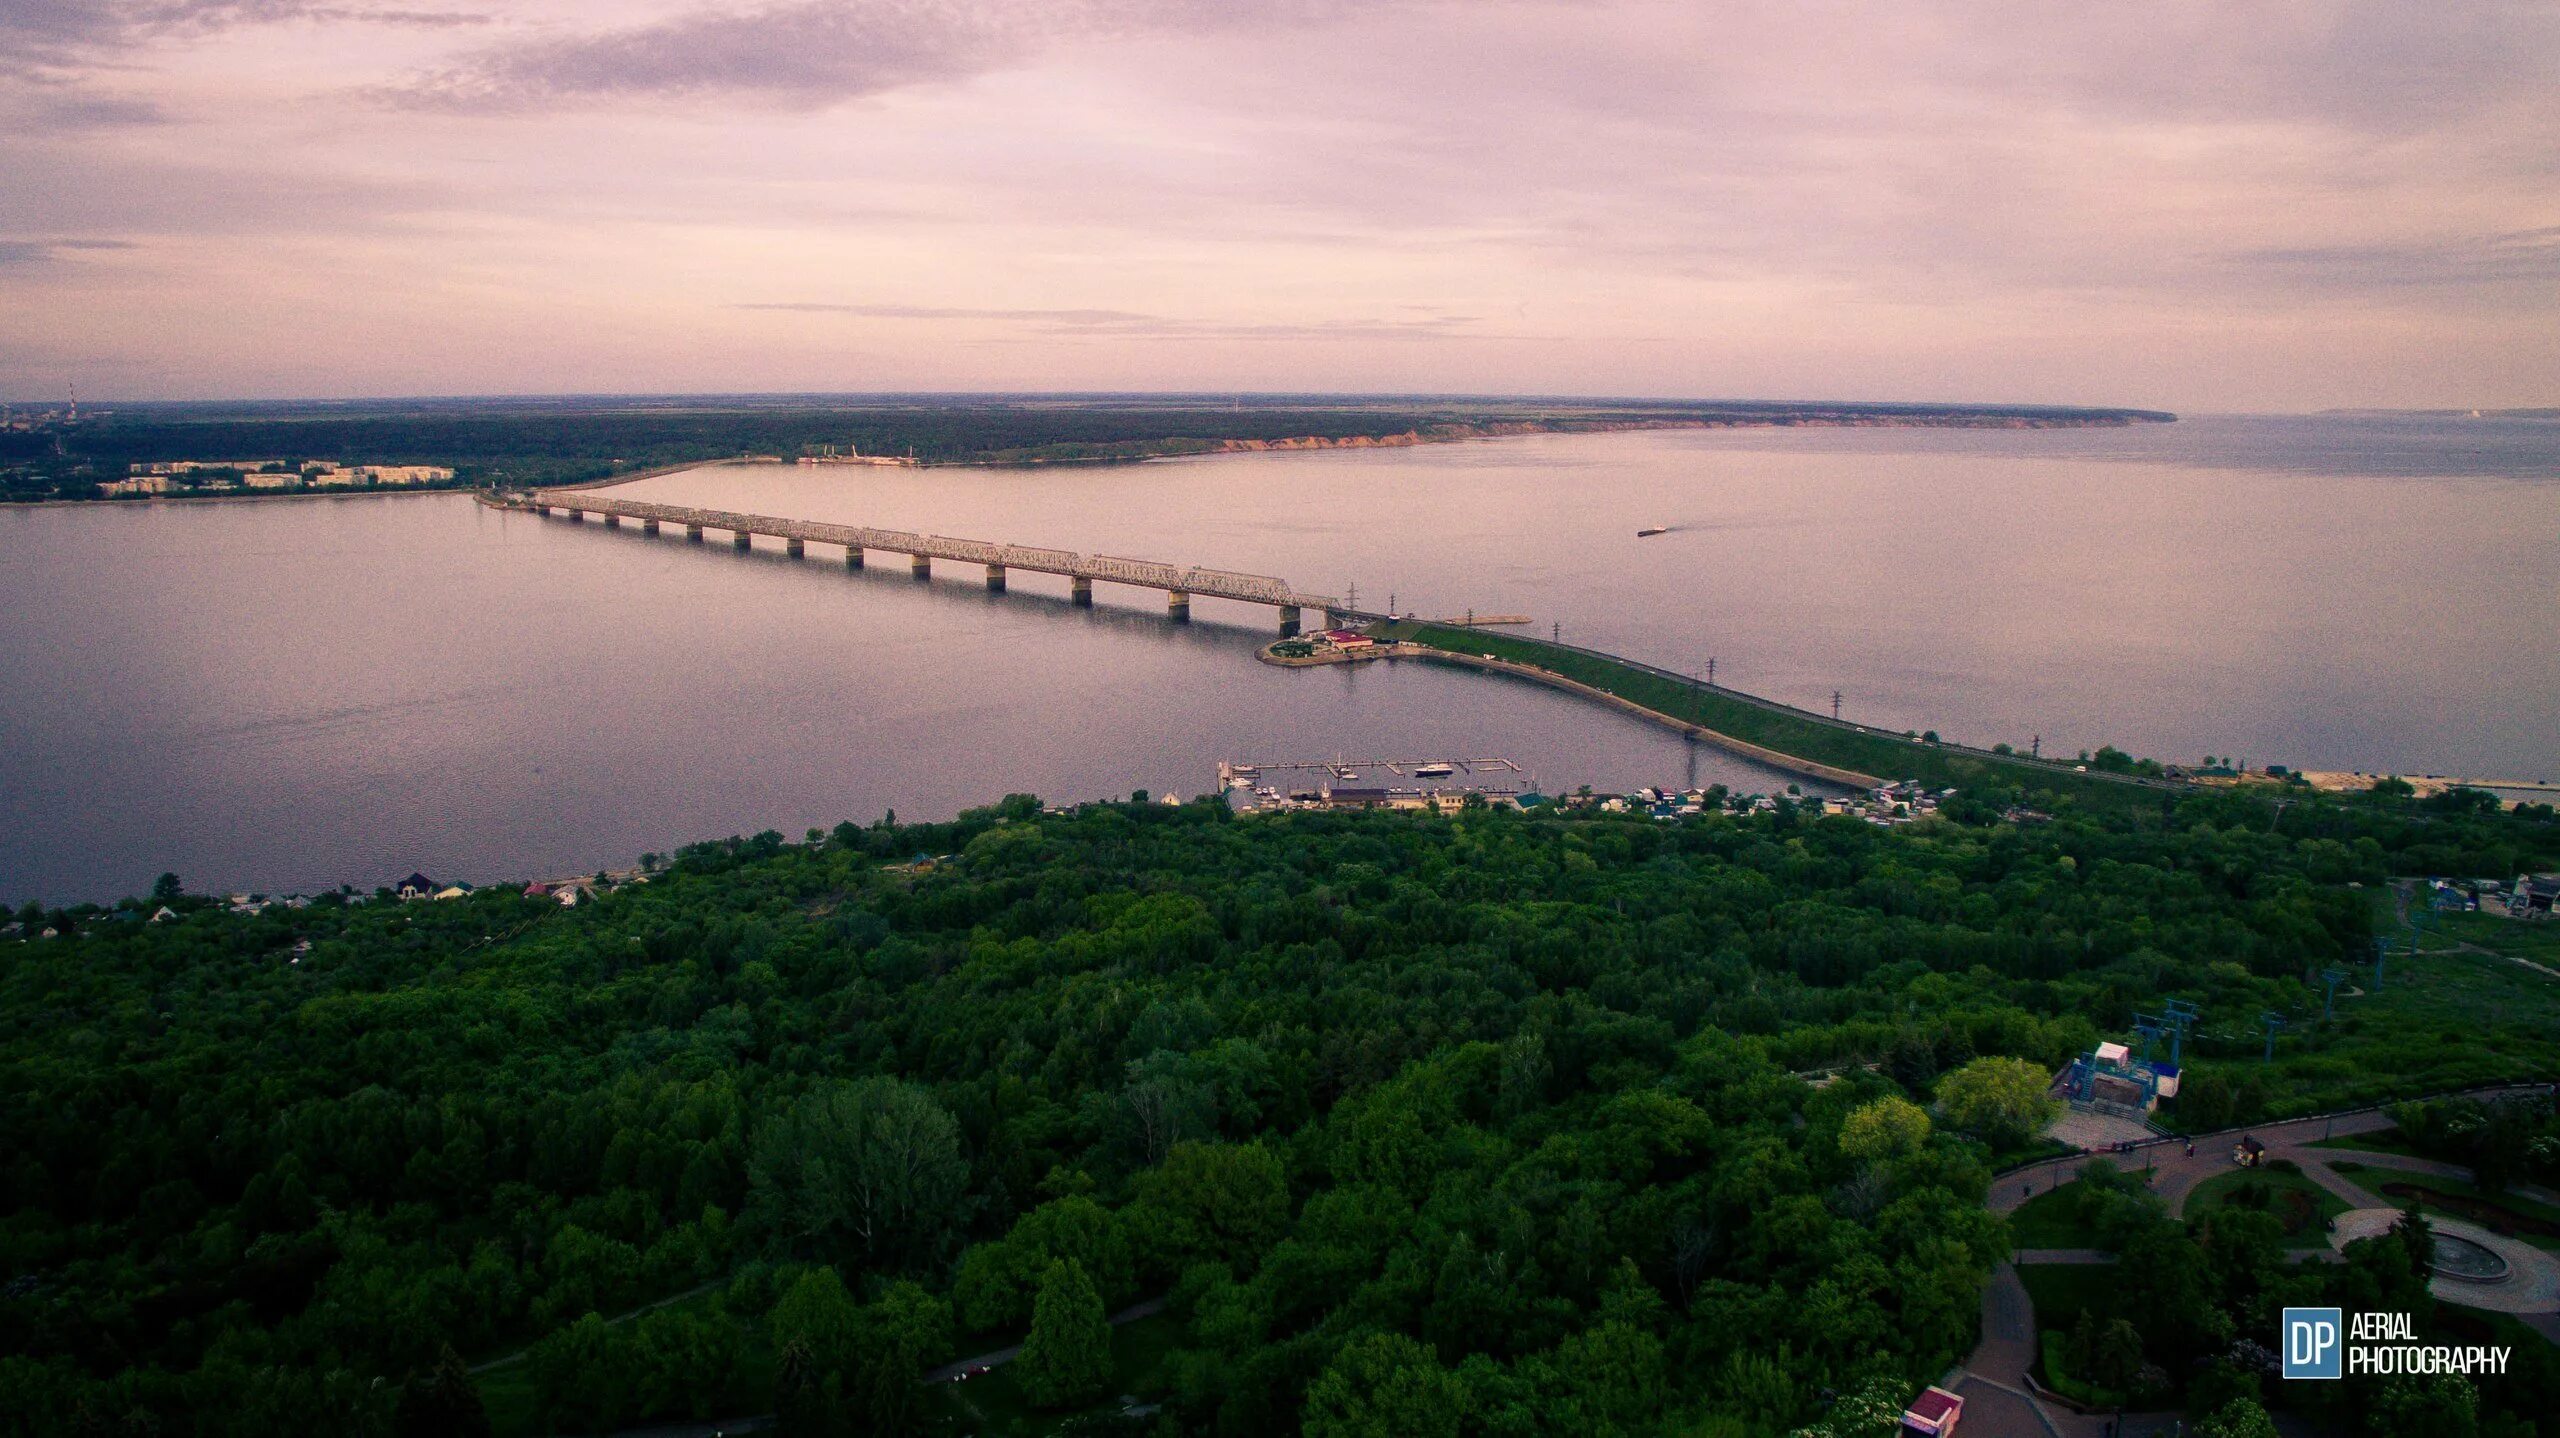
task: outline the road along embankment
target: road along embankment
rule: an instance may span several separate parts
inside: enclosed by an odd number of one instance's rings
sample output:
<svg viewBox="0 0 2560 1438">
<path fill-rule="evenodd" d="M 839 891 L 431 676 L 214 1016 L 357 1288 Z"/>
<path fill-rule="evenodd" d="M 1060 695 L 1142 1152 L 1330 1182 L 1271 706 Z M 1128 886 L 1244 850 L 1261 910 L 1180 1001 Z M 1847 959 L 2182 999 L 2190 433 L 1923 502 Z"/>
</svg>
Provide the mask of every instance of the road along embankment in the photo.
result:
<svg viewBox="0 0 2560 1438">
<path fill-rule="evenodd" d="M 1639 703 L 1603 689 L 1530 664 L 1420 646 L 1400 645 L 1383 651 L 1388 660 L 1417 660 L 1511 675 L 1565 691 L 1677 731 L 1686 736 L 1789 773 L 1855 789 L 1872 789 L 1886 781 L 1877 776 L 1796 756 L 1730 735 Z"/>
<path fill-rule="evenodd" d="M 1370 627 L 1373 637 L 1399 640 L 1398 648 L 1546 683 L 1656 720 L 1738 753 L 1828 782 L 1868 787 L 1891 780 L 1912 780 L 1932 787 L 2013 790 L 2054 795 L 2103 809 L 2150 808 L 2188 787 L 2168 780 L 2091 771 L 2076 766 L 1939 742 L 1831 718 L 1605 653 L 1530 638 L 1393 620 Z"/>
</svg>

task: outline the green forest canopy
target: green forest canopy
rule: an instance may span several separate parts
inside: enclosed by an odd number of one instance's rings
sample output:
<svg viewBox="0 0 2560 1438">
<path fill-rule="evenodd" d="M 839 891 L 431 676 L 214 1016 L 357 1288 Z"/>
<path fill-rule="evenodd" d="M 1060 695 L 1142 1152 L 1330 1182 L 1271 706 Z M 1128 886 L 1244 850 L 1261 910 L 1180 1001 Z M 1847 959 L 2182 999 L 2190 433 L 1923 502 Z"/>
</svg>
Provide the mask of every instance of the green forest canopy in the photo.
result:
<svg viewBox="0 0 2560 1438">
<path fill-rule="evenodd" d="M 953 822 L 699 844 L 664 873 L 572 909 L 496 888 L 448 902 L 326 902 L 244 916 L 197 899 L 25 916 L 62 934 L 1 944 L 0 1424 L 28 1433 L 154 1420 L 163 1434 L 464 1431 L 481 1402 L 462 1364 L 536 1345 L 508 1374 L 562 1428 L 779 1409 L 800 1432 L 930 1426 L 920 1370 L 1034 1333 L 1039 1390 L 1068 1403 L 1097 1391 L 1094 1313 L 1162 1295 L 1176 1337 L 1152 1384 L 1180 1432 L 1784 1432 L 1822 1416 L 1824 1393 L 1907 1392 L 1964 1354 L 2003 1227 L 1981 1204 L 1997 1154 L 1941 1081 L 1983 1058 L 2053 1066 L 2169 993 L 2204 1007 L 2189 1074 L 2230 1122 L 2560 1069 L 2560 1031 L 2545 987 L 2462 1012 L 2372 1007 L 2320 1026 L 2309 971 L 2368 960 L 2377 883 L 2390 873 L 2513 874 L 2560 850 L 2551 813 L 2374 799 L 2267 805 L 2230 792 L 2179 797 L 2168 811 L 2009 825 L 1959 796 L 1942 822 L 1891 830 L 1800 811 L 1683 820 L 1494 813 L 1232 816 L 1220 805 L 1094 805 L 1055 815 L 1020 797 Z M 2158 1362 L 2188 1382 L 2195 1304 L 2258 1302 L 2282 1276 L 2249 1269 L 2248 1288 L 2167 1292 Z M 2258 1064 L 2257 1013 L 2296 1014 L 2274 1067 Z M 2374 1003 L 2438 1003 L 2415 966 Z M 622 1325 L 603 1318 L 682 1293 L 693 1298 Z M 2484 1388 L 2484 1416 L 2539 1400 Z"/>
</svg>

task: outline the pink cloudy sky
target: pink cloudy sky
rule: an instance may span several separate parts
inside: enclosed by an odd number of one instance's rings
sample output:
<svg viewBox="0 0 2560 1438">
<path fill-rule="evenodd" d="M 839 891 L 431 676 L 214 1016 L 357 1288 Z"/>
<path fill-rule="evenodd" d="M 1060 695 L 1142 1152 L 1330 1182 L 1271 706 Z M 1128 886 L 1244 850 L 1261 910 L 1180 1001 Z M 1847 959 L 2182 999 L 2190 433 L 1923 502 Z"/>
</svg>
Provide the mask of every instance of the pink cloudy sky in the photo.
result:
<svg viewBox="0 0 2560 1438">
<path fill-rule="evenodd" d="M 2038 0 L 1507 3 L 1503 0 L 797 0 L 739 5 L 647 0 L 0 0 L 0 396 L 156 398 L 657 390 L 1295 389 L 2115 402 L 2194 410 L 2560 403 L 2560 12 L 2545 0 L 2083 4 Z"/>
</svg>

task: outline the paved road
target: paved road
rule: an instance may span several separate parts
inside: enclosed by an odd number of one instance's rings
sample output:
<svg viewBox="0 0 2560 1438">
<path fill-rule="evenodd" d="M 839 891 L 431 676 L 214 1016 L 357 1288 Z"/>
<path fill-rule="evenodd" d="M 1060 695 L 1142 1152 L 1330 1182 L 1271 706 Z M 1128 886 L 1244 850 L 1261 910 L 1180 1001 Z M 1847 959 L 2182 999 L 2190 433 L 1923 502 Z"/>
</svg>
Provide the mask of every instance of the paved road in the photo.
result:
<svg viewBox="0 0 2560 1438">
<path fill-rule="evenodd" d="M 2231 1151 L 2244 1134 L 2255 1136 L 2273 1155 L 2300 1159 L 2296 1149 L 2328 1137 L 2380 1131 L 2394 1126 L 2387 1113 L 2371 1112 L 2332 1116 L 2317 1116 L 2196 1139 L 2192 1156 L 2181 1145 L 2161 1144 L 2133 1154 L 2080 1154 L 2058 1159 L 2022 1172 L 2006 1175 L 1995 1184 L 1989 1205 L 1995 1212 L 2013 1212 L 2031 1196 L 2076 1179 L 2088 1162 L 2103 1160 L 2121 1169 L 2149 1171 L 2151 1190 L 2167 1202 L 2173 1215 L 2181 1210 L 2187 1193 L 2204 1180 L 2233 1170 Z"/>
<path fill-rule="evenodd" d="M 1962 1378 L 1952 1387 L 1967 1401 L 1961 1427 L 1966 1434 L 1983 1434 L 1993 1438 L 2063 1438 L 2043 1406 L 2024 1390 L 2025 1375 L 2036 1359 L 2036 1337 L 2033 1304 L 2013 1265 L 2004 1262 L 1996 1268 L 1982 1298 L 1980 1343 L 1966 1364 Z"/>
<path fill-rule="evenodd" d="M 1021 1345 L 1014 1345 L 975 1356 L 958 1360 L 926 1373 L 923 1380 L 928 1383 L 948 1382 L 973 1369 L 998 1367 L 1009 1363 L 1019 1356 Z M 1114 1327 L 1155 1315 L 1166 1307 L 1166 1298 L 1160 1297 L 1140 1302 L 1110 1316 L 1108 1322 Z"/>
<path fill-rule="evenodd" d="M 2035 1361 L 2037 1342 L 2033 1303 L 2012 1264 L 1999 1264 L 1983 1297 L 1981 1342 L 1952 1386 L 1967 1402 L 1960 1430 L 1969 1438 L 2104 1438 L 2116 1415 L 2081 1415 L 2062 1405 L 2039 1399 L 2027 1387 L 2026 1373 Z M 2184 1416 L 2175 1412 L 2124 1414 L 2121 1438 L 2135 1438 L 2172 1431 Z"/>
<path fill-rule="evenodd" d="M 730 1281 L 726 1276 L 704 1282 L 681 1292 L 664 1297 L 605 1319 L 608 1326 L 621 1324 L 639 1316 L 693 1297 Z M 475 1375 L 522 1360 L 529 1354 L 532 1344 L 514 1351 L 472 1366 L 466 1371 Z M 732 1427 L 728 1431 L 747 1431 Z"/>
<path fill-rule="evenodd" d="M 1988 1205 L 1994 1212 L 2012 1212 L 2031 1196 L 2076 1179 L 2083 1165 L 2102 1159 L 2122 1169 L 2149 1169 L 2152 1190 L 2170 1204 L 2172 1214 L 2181 1211 L 2186 1194 L 2202 1180 L 2232 1170 L 2231 1151 L 2244 1135 L 2257 1137 L 2274 1156 L 2302 1161 L 2306 1147 L 2326 1138 L 2382 1131 L 2395 1126 L 2387 1112 L 2360 1111 L 2333 1115 L 2317 1115 L 2197 1137 L 2192 1157 L 2179 1144 L 2165 1142 L 2128 1154 L 2086 1153 L 2067 1156 L 2002 1176 L 1993 1186 Z M 2468 1096 L 2489 1099 L 2503 1094 L 2550 1093 L 2552 1084 L 2519 1084 L 2473 1091 Z M 2312 1154 L 2357 1161 L 2373 1156 L 2360 1150 L 2312 1150 Z"/>
</svg>

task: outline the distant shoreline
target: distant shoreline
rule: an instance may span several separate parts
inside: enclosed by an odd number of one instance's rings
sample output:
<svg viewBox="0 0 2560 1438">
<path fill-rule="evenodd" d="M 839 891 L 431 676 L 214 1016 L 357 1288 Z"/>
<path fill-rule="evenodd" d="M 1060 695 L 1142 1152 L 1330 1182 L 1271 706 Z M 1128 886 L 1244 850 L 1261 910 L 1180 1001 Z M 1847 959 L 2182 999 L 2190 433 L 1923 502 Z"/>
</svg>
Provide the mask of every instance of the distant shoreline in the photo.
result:
<svg viewBox="0 0 2560 1438">
<path fill-rule="evenodd" d="M 1 509 L 133 507 L 166 504 L 234 503 L 256 501 L 340 500 L 344 499 L 467 494 L 477 487 L 469 484 L 445 484 L 367 488 L 341 487 L 287 491 L 270 490 L 210 493 L 139 495 L 78 499 L 0 500 Z"/>
<path fill-rule="evenodd" d="M 1276 438 L 1160 439 L 1097 447 L 1104 452 L 1071 454 L 1001 451 L 981 456 L 925 462 L 924 467 L 1019 468 L 1137 463 L 1158 459 L 1207 457 L 1232 454 L 1348 449 L 1398 448 L 1534 435 L 1575 435 L 1735 429 L 1925 428 L 1979 430 L 2035 430 L 2130 427 L 2140 423 L 2175 423 L 2179 417 L 2168 412 L 2120 411 L 2044 415 L 2008 412 L 1950 410 L 1936 413 L 1848 413 L 1767 416 L 1632 418 L 1570 418 L 1452 422 L 1383 435 L 1307 435 Z"/>
<path fill-rule="evenodd" d="M 2127 408 L 2014 405 L 1910 405 L 1844 402 L 1728 402 L 1676 405 L 1539 402 L 1390 409 L 1337 405 L 1163 408 L 1092 406 L 645 414 L 615 412 L 317 419 L 111 420 L 50 457 L 28 455 L 10 482 L 11 504 L 337 497 L 339 488 L 81 498 L 79 492 L 147 464 L 225 454 L 386 456 L 458 470 L 454 482 L 354 492 L 441 492 L 486 487 L 563 489 L 609 486 L 656 475 L 743 461 L 788 462 L 801 455 L 894 454 L 915 467 L 1029 468 L 1113 464 L 1246 453 L 1392 448 L 1527 436 L 1686 430 L 1837 428 L 2003 430 L 2110 428 L 2178 421 L 2175 413 Z"/>
</svg>

